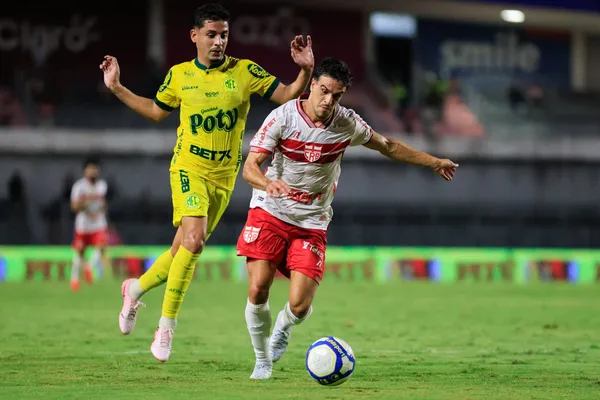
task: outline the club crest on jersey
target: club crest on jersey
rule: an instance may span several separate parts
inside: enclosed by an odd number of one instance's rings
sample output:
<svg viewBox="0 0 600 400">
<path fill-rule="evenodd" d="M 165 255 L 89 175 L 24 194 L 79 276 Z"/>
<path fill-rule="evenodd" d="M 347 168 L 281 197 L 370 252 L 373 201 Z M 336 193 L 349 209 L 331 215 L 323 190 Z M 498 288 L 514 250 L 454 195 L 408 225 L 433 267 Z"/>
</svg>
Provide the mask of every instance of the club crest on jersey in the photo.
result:
<svg viewBox="0 0 600 400">
<path fill-rule="evenodd" d="M 195 193 L 189 195 L 186 199 L 186 207 L 189 209 L 197 209 L 199 208 L 201 204 L 201 200 L 199 196 Z"/>
<path fill-rule="evenodd" d="M 251 243 L 255 241 L 258 237 L 259 233 L 261 229 L 259 228 L 254 227 L 250 226 L 246 226 L 244 229 L 243 236 L 245 242 L 247 243 Z"/>
<path fill-rule="evenodd" d="M 304 155 L 306 159 L 310 162 L 314 162 L 320 159 L 321 155 L 322 148 L 323 146 L 312 145 L 306 144 L 304 150 Z"/>
<path fill-rule="evenodd" d="M 224 85 L 226 91 L 234 93 L 237 92 L 238 89 L 236 81 L 231 77 L 230 77 L 225 80 Z"/>
</svg>

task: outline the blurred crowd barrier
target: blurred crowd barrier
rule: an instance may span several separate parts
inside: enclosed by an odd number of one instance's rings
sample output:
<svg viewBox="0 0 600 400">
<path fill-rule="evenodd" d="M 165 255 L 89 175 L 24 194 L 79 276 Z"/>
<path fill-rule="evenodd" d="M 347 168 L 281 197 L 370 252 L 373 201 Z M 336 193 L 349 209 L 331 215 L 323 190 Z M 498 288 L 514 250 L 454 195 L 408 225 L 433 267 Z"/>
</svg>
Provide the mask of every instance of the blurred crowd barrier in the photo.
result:
<svg viewBox="0 0 600 400">
<path fill-rule="evenodd" d="M 328 281 L 355 281 L 381 283 L 393 281 L 424 281 L 447 283 L 463 281 L 478 282 L 510 282 L 520 284 L 540 282 L 567 282 L 575 284 L 600 283 L 600 250 L 573 250 L 470 248 L 386 247 L 331 247 L 327 250 L 324 279 Z M 67 247 L 0 247 L 0 282 L 41 281 L 61 281 L 69 279 L 72 255 L 72 250 Z M 206 248 L 197 264 L 194 279 L 205 281 L 245 281 L 247 277 L 244 258 L 236 256 L 235 248 L 228 246 L 215 246 Z M 103 279 L 122 279 L 139 276 L 151 266 L 156 257 L 164 251 L 164 247 L 154 246 L 145 247 L 117 246 L 108 249 L 106 257 L 106 269 Z"/>
</svg>

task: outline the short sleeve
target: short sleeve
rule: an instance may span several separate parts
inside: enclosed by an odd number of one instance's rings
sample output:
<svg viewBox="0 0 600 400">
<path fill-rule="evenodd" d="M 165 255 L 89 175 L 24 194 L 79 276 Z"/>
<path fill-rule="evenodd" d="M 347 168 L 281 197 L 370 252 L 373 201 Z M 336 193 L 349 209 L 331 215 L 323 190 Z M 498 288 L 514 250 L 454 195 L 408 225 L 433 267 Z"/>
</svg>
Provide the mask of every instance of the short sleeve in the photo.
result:
<svg viewBox="0 0 600 400">
<path fill-rule="evenodd" d="M 250 78 L 250 92 L 253 94 L 257 94 L 269 100 L 280 83 L 279 79 L 269 73 L 256 63 L 249 61 L 246 67 L 249 80 Z"/>
<path fill-rule="evenodd" d="M 154 99 L 155 104 L 165 111 L 172 111 L 180 105 L 181 99 L 177 96 L 176 87 L 176 74 L 172 67 L 168 72 L 165 78 L 163 84 L 159 88 Z"/>
<path fill-rule="evenodd" d="M 82 193 L 81 189 L 81 185 L 77 182 L 73 185 L 71 192 L 71 201 L 78 201 Z"/>
<path fill-rule="evenodd" d="M 350 146 L 356 146 L 363 145 L 370 141 L 373 135 L 373 130 L 357 113 L 352 110 L 347 110 L 347 117 L 350 123 L 350 126 L 353 131 Z"/>
<path fill-rule="evenodd" d="M 255 135 L 250 144 L 250 151 L 253 152 L 271 154 L 278 144 L 282 136 L 284 114 L 280 112 L 280 108 L 277 108 L 268 115 L 261 127 Z"/>
</svg>

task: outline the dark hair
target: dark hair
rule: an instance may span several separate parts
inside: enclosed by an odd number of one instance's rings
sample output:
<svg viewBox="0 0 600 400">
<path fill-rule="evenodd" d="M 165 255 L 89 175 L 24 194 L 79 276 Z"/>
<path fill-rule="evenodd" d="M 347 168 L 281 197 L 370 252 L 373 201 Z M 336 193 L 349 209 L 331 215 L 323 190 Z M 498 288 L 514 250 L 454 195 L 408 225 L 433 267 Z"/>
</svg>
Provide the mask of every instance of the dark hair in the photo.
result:
<svg viewBox="0 0 600 400">
<path fill-rule="evenodd" d="M 89 157 L 84 161 L 83 165 L 83 169 L 84 169 L 91 165 L 99 167 L 100 165 L 100 164 L 99 160 L 95 157 Z"/>
<path fill-rule="evenodd" d="M 351 86 L 353 78 L 352 74 L 347 64 L 340 60 L 332 57 L 325 58 L 319 63 L 314 72 L 314 78 L 317 80 L 324 75 L 339 81 L 342 83 L 345 88 L 349 88 Z"/>
<path fill-rule="evenodd" d="M 230 14 L 227 8 L 220 4 L 216 3 L 207 3 L 195 9 L 194 15 L 193 26 L 199 28 L 203 27 L 206 21 L 222 21 L 229 22 L 230 18 Z"/>
</svg>

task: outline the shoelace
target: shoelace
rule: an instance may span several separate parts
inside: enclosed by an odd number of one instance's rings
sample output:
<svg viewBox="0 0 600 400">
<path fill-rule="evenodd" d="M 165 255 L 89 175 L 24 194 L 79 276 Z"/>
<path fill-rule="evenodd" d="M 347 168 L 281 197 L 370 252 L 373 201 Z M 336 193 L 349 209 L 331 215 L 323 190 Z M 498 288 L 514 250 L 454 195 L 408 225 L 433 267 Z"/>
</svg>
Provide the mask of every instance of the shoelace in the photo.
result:
<svg viewBox="0 0 600 400">
<path fill-rule="evenodd" d="M 273 347 L 279 349 L 285 346 L 289 340 L 290 333 L 285 331 L 281 331 L 281 334 L 276 342 L 275 342 Z"/>
<path fill-rule="evenodd" d="M 172 329 L 166 329 L 168 330 L 164 330 L 161 332 L 160 343 L 161 347 L 170 347 L 171 340 L 173 336 L 174 332 Z"/>
<path fill-rule="evenodd" d="M 140 301 L 136 301 L 138 302 L 134 305 L 130 307 L 128 314 L 128 319 L 134 319 L 140 306 L 145 307 L 147 306 L 142 302 Z"/>
</svg>

